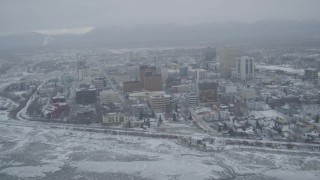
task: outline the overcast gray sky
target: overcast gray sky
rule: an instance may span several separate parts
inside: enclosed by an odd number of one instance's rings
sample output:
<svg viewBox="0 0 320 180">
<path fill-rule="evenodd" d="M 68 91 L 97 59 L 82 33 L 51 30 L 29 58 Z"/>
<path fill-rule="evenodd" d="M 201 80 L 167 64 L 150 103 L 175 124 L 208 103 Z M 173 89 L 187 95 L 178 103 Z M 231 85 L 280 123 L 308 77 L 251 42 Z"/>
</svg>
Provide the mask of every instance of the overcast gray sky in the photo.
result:
<svg viewBox="0 0 320 180">
<path fill-rule="evenodd" d="M 0 33 L 30 31 L 46 29 L 60 29 L 84 27 L 99 26 L 130 26 L 140 24 L 159 24 L 168 23 L 189 24 L 232 21 L 251 22 L 268 19 L 277 19 L 300 20 L 309 19 L 320 20 L 320 0 L 0 0 Z"/>
</svg>

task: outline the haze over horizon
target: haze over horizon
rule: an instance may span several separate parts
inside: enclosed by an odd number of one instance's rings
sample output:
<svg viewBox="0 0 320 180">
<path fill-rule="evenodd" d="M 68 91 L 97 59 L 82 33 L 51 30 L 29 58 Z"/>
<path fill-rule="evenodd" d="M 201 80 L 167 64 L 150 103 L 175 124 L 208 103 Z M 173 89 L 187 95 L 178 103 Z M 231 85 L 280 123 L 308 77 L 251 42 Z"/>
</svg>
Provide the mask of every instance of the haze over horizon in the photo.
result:
<svg viewBox="0 0 320 180">
<path fill-rule="evenodd" d="M 54 31 L 49 31 L 50 34 L 68 32 L 73 33 L 72 29 L 81 34 L 82 27 L 88 30 L 93 27 L 107 27 L 118 26 L 129 27 L 139 25 L 176 24 L 188 25 L 219 22 L 243 22 L 248 23 L 265 20 L 320 20 L 320 11 L 317 10 L 320 5 L 320 1 L 314 0 L 258 0 L 241 0 L 237 1 L 227 0 L 223 1 L 215 0 L 164 0 L 160 1 L 152 0 L 137 0 L 133 1 L 119 0 L 58 0 L 54 1 L 42 0 L 32 0 L 28 1 L 16 0 L 4 0 L 0 2 L 0 34 L 4 34 L 20 32 L 41 31 L 44 33 L 48 32 L 42 30 L 56 30 Z"/>
</svg>

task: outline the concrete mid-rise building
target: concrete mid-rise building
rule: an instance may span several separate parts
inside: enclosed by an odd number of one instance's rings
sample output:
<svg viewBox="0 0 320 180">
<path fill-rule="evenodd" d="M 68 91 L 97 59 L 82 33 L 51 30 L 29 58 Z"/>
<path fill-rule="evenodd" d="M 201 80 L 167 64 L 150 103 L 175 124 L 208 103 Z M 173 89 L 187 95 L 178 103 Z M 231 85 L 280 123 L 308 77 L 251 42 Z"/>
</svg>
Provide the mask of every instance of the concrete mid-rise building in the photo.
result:
<svg viewBox="0 0 320 180">
<path fill-rule="evenodd" d="M 117 92 L 113 91 L 102 91 L 100 94 L 100 104 L 104 105 L 108 105 L 110 103 L 120 103 L 120 101 L 119 94 Z"/>
<path fill-rule="evenodd" d="M 133 92 L 140 91 L 141 89 L 141 85 L 140 81 L 129 81 L 127 82 L 123 82 L 123 88 L 124 92 L 128 93 L 129 92 Z"/>
<path fill-rule="evenodd" d="M 185 99 L 186 97 L 186 102 L 187 102 L 189 106 L 193 107 L 197 107 L 198 105 L 198 97 L 196 93 L 194 92 L 190 92 L 186 94 Z"/>
<path fill-rule="evenodd" d="M 106 82 L 106 78 L 104 77 L 97 77 L 93 79 L 93 84 L 95 88 L 99 91 L 105 90 L 106 88 L 107 83 Z"/>
<path fill-rule="evenodd" d="M 170 110 L 171 102 L 171 96 L 167 94 L 162 94 L 164 95 L 158 95 L 150 96 L 148 100 L 151 107 L 154 112 L 157 113 L 166 112 L 169 108 Z"/>
</svg>

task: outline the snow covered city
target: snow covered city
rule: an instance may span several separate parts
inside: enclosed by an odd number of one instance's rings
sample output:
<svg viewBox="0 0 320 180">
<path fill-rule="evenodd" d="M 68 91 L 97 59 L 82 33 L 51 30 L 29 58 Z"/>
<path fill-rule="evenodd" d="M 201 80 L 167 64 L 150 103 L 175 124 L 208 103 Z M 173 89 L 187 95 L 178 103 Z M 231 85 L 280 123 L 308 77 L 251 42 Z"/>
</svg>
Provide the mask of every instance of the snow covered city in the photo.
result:
<svg viewBox="0 0 320 180">
<path fill-rule="evenodd" d="M 2 0 L 0 7 L 0 180 L 44 179 L 57 180 L 259 180 L 320 180 L 320 1 L 316 0 L 196 0 L 51 0 Z"/>
</svg>

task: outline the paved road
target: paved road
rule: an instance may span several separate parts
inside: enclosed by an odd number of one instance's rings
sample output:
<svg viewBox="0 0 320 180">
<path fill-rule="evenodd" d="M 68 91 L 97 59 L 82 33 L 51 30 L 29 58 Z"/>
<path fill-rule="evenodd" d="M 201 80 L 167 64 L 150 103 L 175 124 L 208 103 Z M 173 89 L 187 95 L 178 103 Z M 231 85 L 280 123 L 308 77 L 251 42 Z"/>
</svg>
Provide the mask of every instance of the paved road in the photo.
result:
<svg viewBox="0 0 320 180">
<path fill-rule="evenodd" d="M 194 122 L 197 126 L 198 127 L 204 131 L 212 135 L 217 135 L 217 132 L 208 125 L 203 119 L 199 118 L 199 117 L 195 112 L 191 106 L 190 108 L 184 98 L 179 98 L 180 102 L 181 105 L 190 113 L 192 117 Z"/>
</svg>

